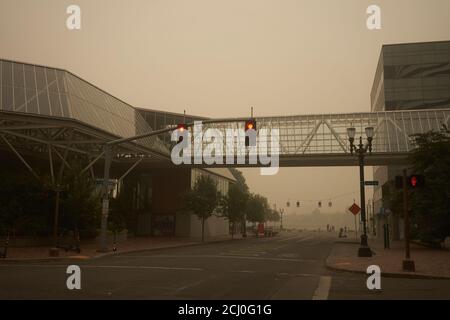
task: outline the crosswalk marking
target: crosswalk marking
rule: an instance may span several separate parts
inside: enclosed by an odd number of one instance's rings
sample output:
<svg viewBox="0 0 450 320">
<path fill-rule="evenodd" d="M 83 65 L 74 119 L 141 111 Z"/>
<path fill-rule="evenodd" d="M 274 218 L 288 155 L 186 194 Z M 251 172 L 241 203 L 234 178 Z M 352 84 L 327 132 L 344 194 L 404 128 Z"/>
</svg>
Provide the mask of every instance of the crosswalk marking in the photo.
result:
<svg viewBox="0 0 450 320">
<path fill-rule="evenodd" d="M 330 276 L 321 276 L 319 280 L 319 284 L 313 295 L 312 300 L 327 300 L 328 298 L 329 293 L 331 285 L 332 277 Z"/>
</svg>

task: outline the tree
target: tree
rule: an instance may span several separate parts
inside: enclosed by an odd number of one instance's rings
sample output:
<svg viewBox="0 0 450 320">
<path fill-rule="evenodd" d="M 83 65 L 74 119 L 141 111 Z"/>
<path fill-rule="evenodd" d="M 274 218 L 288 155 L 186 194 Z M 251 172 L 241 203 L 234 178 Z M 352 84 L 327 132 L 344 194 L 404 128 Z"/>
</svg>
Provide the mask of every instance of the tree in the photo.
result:
<svg viewBox="0 0 450 320">
<path fill-rule="evenodd" d="M 236 180 L 236 186 L 242 190 L 240 191 L 242 191 L 248 194 L 249 192 L 249 188 L 247 184 L 246 183 L 245 177 L 243 176 L 242 172 L 235 168 L 230 168 L 230 171 Z"/>
<path fill-rule="evenodd" d="M 266 221 L 267 213 L 270 209 L 267 198 L 257 194 L 251 194 L 247 203 L 246 210 L 246 216 L 248 221 L 256 223 L 257 222 L 261 223 Z"/>
<path fill-rule="evenodd" d="M 28 172 L 23 173 L 19 173 L 2 167 L 0 174 L 1 177 L 0 182 L 0 237 L 7 233 L 11 233 L 14 235 L 35 235 L 48 234 L 50 222 L 49 210 L 51 203 L 45 186 Z"/>
<path fill-rule="evenodd" d="M 236 223 L 245 219 L 245 209 L 249 197 L 248 193 L 243 190 L 238 184 L 230 184 L 227 195 L 222 199 L 221 204 L 221 214 L 228 219 L 232 226 L 232 237 L 234 237 L 235 225 Z"/>
<path fill-rule="evenodd" d="M 63 185 L 67 196 L 61 202 L 61 227 L 70 230 L 79 230 L 83 237 L 91 238 L 97 236 L 97 228 L 100 223 L 101 213 L 101 208 L 100 195 L 95 192 L 95 183 L 91 176 L 87 173 L 81 173 L 81 165 L 72 164 L 70 169 L 68 169 L 63 180 Z"/>
<path fill-rule="evenodd" d="M 182 197 L 182 206 L 186 211 L 190 211 L 194 213 L 202 222 L 202 242 L 204 242 L 204 226 L 205 222 L 214 212 L 219 205 L 221 196 L 217 189 L 217 185 L 211 177 L 207 175 L 202 175 L 198 177 L 196 182 L 193 188 L 185 193 Z"/>
<path fill-rule="evenodd" d="M 409 158 L 413 166 L 413 170 L 415 174 L 421 174 L 425 176 L 425 187 L 410 190 L 410 199 L 412 230 L 416 237 L 425 242 L 432 243 L 438 241 L 442 241 L 445 237 L 450 235 L 450 138 L 447 132 L 439 132 L 431 131 L 426 133 L 413 136 L 415 147 L 410 154 Z"/>
<path fill-rule="evenodd" d="M 244 176 L 242 172 L 235 168 L 230 168 L 230 170 L 232 174 L 236 180 L 236 185 L 240 190 L 246 194 L 247 200 L 247 202 L 250 196 L 249 189 Z M 246 217 L 246 213 L 245 207 L 243 207 L 244 215 L 243 213 L 242 220 L 241 219 L 243 235 L 245 237 L 247 236 L 246 231 L 247 231 L 246 222 L 247 221 Z"/>
<path fill-rule="evenodd" d="M 279 212 L 277 210 L 268 208 L 269 209 L 266 214 L 266 221 L 276 222 L 280 221 L 281 217 Z"/>
</svg>

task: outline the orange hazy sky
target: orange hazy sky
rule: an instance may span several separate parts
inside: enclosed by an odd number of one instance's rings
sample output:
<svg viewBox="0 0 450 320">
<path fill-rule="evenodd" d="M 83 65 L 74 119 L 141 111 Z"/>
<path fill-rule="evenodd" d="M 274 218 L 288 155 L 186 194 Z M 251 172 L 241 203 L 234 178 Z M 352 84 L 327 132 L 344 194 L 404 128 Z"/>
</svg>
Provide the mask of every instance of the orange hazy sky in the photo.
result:
<svg viewBox="0 0 450 320">
<path fill-rule="evenodd" d="M 450 39 L 450 0 L 444 0 L 208 0 L 38 0 L 0 0 L 0 54 L 2 58 L 47 65 L 67 69 L 116 96 L 133 105 L 176 112 L 184 112 L 211 117 L 233 117 L 250 115 L 250 106 L 254 107 L 256 116 L 320 113 L 334 113 L 370 110 L 369 94 L 382 44 Z M 328 199 L 347 194 L 334 200 L 334 207 L 323 211 L 341 210 L 358 197 L 358 168 L 283 168 L 275 177 L 259 176 L 259 170 L 245 169 L 245 174 L 253 191 L 261 193 L 280 206 L 288 200 L 302 200 L 302 208 L 297 212 L 310 212 L 317 203 L 304 200 Z M 372 4 L 380 5 L 382 12 L 382 30 L 370 31 L 366 28 L 366 8 Z M 69 31 L 66 27 L 66 7 L 74 3 L 81 7 L 81 30 Z M 370 179 L 371 168 L 366 169 Z"/>
</svg>

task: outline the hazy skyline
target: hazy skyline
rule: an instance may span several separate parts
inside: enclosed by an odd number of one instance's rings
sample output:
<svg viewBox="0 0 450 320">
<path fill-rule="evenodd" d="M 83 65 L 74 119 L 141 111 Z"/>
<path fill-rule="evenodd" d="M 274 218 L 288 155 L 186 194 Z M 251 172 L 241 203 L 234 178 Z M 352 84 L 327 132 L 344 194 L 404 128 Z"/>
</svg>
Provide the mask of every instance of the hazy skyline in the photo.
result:
<svg viewBox="0 0 450 320">
<path fill-rule="evenodd" d="M 369 95 L 382 44 L 442 40 L 450 40 L 450 0 L 414 0 L 376 1 L 354 0 L 333 1 L 317 0 L 304 1 L 298 0 L 220 0 L 161 1 L 148 0 L 112 1 L 0 0 L 0 57 L 63 68 L 72 72 L 132 105 L 180 113 L 185 110 L 190 114 L 212 117 L 229 117 L 248 116 L 253 105 L 256 116 L 370 111 Z M 322 200 L 325 204 L 332 198 L 334 207 L 323 212 L 341 210 L 348 204 L 359 200 L 358 167 L 346 168 L 282 168 L 276 176 L 260 176 L 257 169 L 244 169 L 251 190 L 266 196 L 280 207 L 289 199 L 292 205 L 299 199 L 302 203 L 301 212 L 309 212 L 317 206 L 317 200 Z M 70 32 L 66 27 L 66 8 L 71 4 L 80 5 L 82 12 L 82 30 Z M 370 31 L 366 28 L 366 8 L 372 4 L 380 5 L 382 12 L 382 30 Z M 371 177 L 372 169 L 367 167 L 367 176 Z M 367 199 L 372 197 L 368 188 Z"/>
</svg>

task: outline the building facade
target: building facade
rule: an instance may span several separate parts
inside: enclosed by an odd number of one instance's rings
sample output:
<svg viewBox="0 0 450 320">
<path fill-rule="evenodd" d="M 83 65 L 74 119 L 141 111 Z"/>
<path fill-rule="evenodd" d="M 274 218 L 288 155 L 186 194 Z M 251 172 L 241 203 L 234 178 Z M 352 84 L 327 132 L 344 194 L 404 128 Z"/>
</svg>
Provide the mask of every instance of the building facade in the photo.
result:
<svg viewBox="0 0 450 320">
<path fill-rule="evenodd" d="M 175 124 L 203 118 L 133 107 L 67 70 L 8 60 L 0 59 L 0 158 L 5 160 L 4 171 L 33 175 L 42 180 L 42 176 L 50 176 L 52 183 L 59 183 L 58 172 L 73 161 L 80 165 L 80 171 L 89 172 L 102 190 L 104 170 L 103 154 L 107 143 L 168 127 Z M 197 237 L 200 223 L 194 216 L 181 213 L 181 195 L 192 187 L 196 177 L 201 174 L 208 174 L 216 180 L 219 190 L 225 195 L 229 184 L 235 181 L 229 169 L 193 169 L 189 167 L 175 167 L 170 161 L 170 133 L 134 140 L 115 145 L 111 152 L 112 162 L 109 175 L 110 180 L 116 187 L 110 210 L 127 211 L 127 229 L 137 235 Z M 208 220 L 207 235 L 228 235 L 228 221 L 218 217 Z"/>
<path fill-rule="evenodd" d="M 370 96 L 372 112 L 399 110 L 437 109 L 450 108 L 450 41 L 401 44 L 383 45 L 381 51 Z M 374 167 L 374 180 L 379 180 L 379 186 L 375 188 L 373 198 L 374 213 L 381 213 L 390 207 L 386 199 L 392 187 L 392 179 L 401 173 L 402 168 L 393 166 Z M 398 215 L 394 214 L 391 223 L 393 237 L 397 239 L 401 237 L 401 219 L 398 219 Z"/>
</svg>

